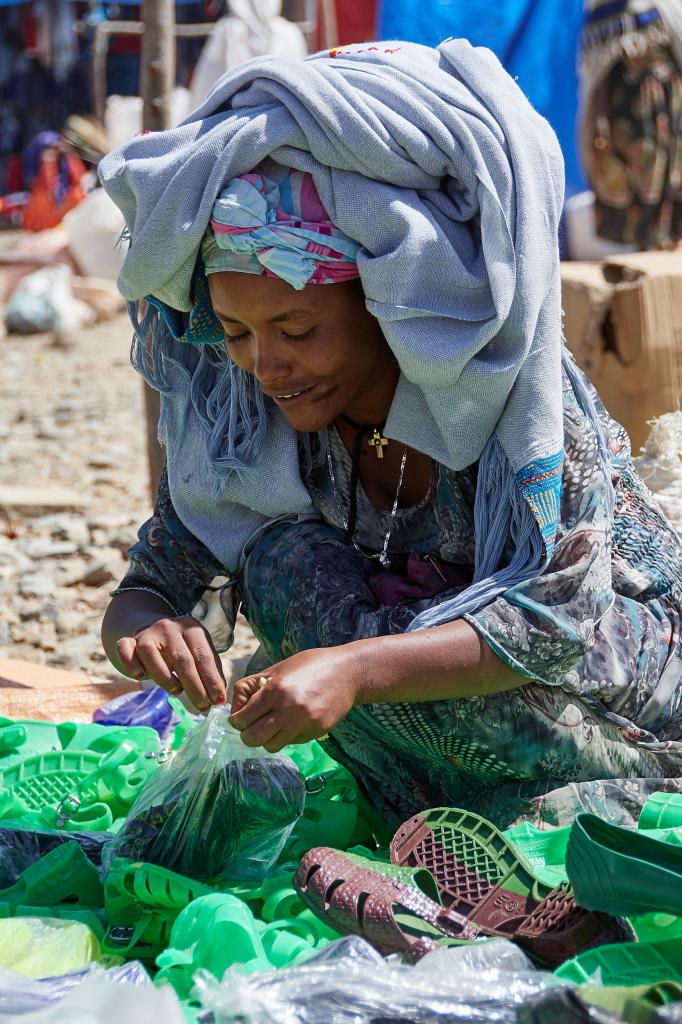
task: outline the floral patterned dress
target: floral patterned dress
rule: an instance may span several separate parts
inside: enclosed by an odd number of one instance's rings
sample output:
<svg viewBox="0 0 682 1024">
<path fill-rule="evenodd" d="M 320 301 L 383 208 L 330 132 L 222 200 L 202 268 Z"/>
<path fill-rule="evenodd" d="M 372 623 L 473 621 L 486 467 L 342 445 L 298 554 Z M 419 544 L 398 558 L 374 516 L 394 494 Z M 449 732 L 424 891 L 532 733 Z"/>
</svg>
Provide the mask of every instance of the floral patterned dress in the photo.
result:
<svg viewBox="0 0 682 1024">
<path fill-rule="evenodd" d="M 616 821 L 633 822 L 648 794 L 657 789 L 682 790 L 682 646 L 679 635 L 682 598 L 682 547 L 676 534 L 634 471 L 628 437 L 595 399 L 609 440 L 609 467 L 599 459 L 596 431 L 564 380 L 565 461 L 560 527 L 552 560 L 542 575 L 513 588 L 467 619 L 499 656 L 519 674 L 519 687 L 492 696 L 424 702 L 372 704 L 354 708 L 324 742 L 331 756 L 348 766 L 379 813 L 391 827 L 428 805 L 467 806 L 505 827 L 521 819 L 552 825 L 567 824 L 578 809 L 590 809 Z M 264 532 L 251 552 L 237 586 L 242 606 L 269 663 L 303 650 L 404 631 L 416 614 L 470 582 L 473 569 L 476 466 L 457 472 L 436 465 L 428 495 L 418 505 L 398 510 L 389 545 L 397 600 L 387 600 L 386 571 L 362 553 L 381 550 L 390 515 L 373 507 L 359 484 L 357 528 L 352 545 L 344 536 L 351 459 L 337 434 L 330 429 L 304 477 L 320 520 L 276 523 Z M 166 482 L 162 481 L 154 517 L 140 529 L 139 541 L 130 551 L 131 568 L 118 590 L 144 588 L 162 596 L 178 615 L 190 612 L 222 569 L 207 549 L 185 529 L 173 509 Z M 426 559 L 449 569 L 439 591 L 420 596 L 413 569 Z M 333 462 L 335 487 L 330 480 L 325 443 Z M 603 478 L 608 470 L 613 488 Z"/>
</svg>

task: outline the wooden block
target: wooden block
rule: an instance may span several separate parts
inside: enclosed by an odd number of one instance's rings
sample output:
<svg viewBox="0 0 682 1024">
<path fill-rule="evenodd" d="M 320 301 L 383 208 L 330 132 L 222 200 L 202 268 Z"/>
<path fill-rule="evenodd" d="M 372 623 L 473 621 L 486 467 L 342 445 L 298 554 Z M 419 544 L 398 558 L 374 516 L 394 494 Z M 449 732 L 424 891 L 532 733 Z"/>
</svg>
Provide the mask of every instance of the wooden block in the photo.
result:
<svg viewBox="0 0 682 1024">
<path fill-rule="evenodd" d="M 29 719 L 58 722 L 63 721 L 90 722 L 94 711 L 107 702 L 123 694 L 139 691 L 141 686 L 134 681 L 121 677 L 120 681 L 97 680 L 86 675 L 29 662 L 14 660 L 0 660 L 0 716 L 15 719 Z"/>
</svg>

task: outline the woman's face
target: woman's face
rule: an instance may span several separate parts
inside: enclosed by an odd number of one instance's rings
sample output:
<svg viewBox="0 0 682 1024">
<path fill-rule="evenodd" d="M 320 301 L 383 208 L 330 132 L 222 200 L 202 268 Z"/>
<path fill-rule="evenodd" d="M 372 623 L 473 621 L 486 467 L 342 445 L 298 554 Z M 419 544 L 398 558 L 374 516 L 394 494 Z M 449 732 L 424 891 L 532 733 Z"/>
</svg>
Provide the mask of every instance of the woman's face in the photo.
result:
<svg viewBox="0 0 682 1024">
<path fill-rule="evenodd" d="M 343 412 L 363 422 L 381 422 L 387 414 L 400 371 L 376 320 L 367 311 L 359 281 L 323 285 L 311 284 L 299 292 L 279 278 L 225 272 L 208 275 L 212 306 L 225 331 L 227 353 L 238 366 L 256 377 L 264 393 L 271 397 L 295 429 L 310 432 L 324 428 Z"/>
</svg>

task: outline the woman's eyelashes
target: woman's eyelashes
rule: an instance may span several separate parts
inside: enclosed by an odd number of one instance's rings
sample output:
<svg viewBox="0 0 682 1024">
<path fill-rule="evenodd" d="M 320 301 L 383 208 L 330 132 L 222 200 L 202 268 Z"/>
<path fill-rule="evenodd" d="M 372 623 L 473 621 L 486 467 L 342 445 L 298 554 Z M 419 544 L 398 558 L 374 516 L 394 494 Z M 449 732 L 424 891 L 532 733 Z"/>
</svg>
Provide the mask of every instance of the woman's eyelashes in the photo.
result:
<svg viewBox="0 0 682 1024">
<path fill-rule="evenodd" d="M 312 328 L 300 334 L 291 334 L 283 331 L 283 335 L 287 340 L 294 341 L 304 341 L 310 339 L 316 332 L 316 328 Z"/>
<path fill-rule="evenodd" d="M 304 341 L 312 338 L 318 328 L 312 328 L 307 331 L 300 334 L 293 334 L 286 332 L 282 332 L 282 337 L 289 341 Z M 234 344 L 246 339 L 250 333 L 249 331 L 243 332 L 239 334 L 231 334 L 223 327 L 225 341 L 229 344 Z"/>
</svg>

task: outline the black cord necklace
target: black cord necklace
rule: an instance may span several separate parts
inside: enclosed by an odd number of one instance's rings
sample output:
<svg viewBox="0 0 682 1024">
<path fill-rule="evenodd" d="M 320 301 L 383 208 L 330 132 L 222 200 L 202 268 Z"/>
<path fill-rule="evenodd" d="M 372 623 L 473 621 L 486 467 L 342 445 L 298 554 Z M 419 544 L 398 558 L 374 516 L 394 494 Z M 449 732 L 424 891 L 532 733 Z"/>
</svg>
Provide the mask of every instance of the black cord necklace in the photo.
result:
<svg viewBox="0 0 682 1024">
<path fill-rule="evenodd" d="M 345 524 L 345 538 L 356 546 L 353 537 L 357 521 L 357 491 L 361 453 L 363 439 L 372 433 L 372 438 L 366 442 L 374 448 L 378 459 L 383 459 L 383 448 L 390 442 L 383 435 L 384 422 L 377 428 L 358 423 L 343 413 L 338 417 L 352 427 L 356 431 L 351 456 L 351 473 L 349 487 L 350 492 L 348 513 Z M 391 513 L 389 526 L 384 542 L 382 552 L 368 557 L 375 558 L 387 569 L 390 565 L 387 552 L 394 521 L 397 511 L 407 455 L 407 450 L 404 446 L 401 462 L 398 484 Z M 330 450 L 327 445 L 327 458 L 331 481 L 339 511 L 341 512 L 340 503 Z"/>
<path fill-rule="evenodd" d="M 389 445 L 389 440 L 383 435 L 384 421 L 377 426 L 370 426 L 363 424 L 357 422 L 342 412 L 338 417 L 357 431 L 360 438 L 371 434 L 372 436 L 368 439 L 367 444 L 374 449 L 378 460 L 380 460 L 384 458 L 383 448 Z"/>
</svg>

